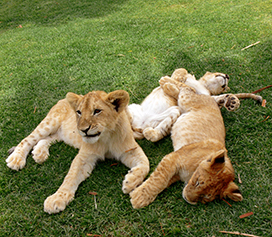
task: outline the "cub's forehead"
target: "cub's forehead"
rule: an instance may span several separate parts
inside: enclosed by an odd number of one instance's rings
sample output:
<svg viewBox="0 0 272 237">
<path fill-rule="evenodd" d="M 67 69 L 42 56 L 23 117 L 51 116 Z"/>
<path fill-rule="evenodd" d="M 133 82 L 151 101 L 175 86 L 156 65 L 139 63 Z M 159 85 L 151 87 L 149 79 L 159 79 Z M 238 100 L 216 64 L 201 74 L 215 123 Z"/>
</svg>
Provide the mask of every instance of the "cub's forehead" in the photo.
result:
<svg viewBox="0 0 272 237">
<path fill-rule="evenodd" d="M 84 98 L 89 99 L 97 99 L 99 100 L 104 99 L 107 95 L 107 93 L 103 91 L 92 91 L 88 93 L 84 96 Z"/>
<path fill-rule="evenodd" d="M 105 103 L 105 99 L 107 95 L 107 93 L 102 91 L 93 91 L 83 96 L 83 97 L 80 103 L 80 106 L 89 107 L 97 106 L 97 105 Z"/>
</svg>

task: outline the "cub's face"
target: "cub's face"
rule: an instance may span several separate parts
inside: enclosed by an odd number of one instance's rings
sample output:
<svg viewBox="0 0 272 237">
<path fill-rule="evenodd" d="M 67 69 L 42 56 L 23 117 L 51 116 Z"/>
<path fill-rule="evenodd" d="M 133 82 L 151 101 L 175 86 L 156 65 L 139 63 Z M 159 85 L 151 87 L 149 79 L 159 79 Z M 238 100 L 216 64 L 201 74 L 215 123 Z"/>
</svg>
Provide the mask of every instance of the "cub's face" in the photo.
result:
<svg viewBox="0 0 272 237">
<path fill-rule="evenodd" d="M 115 129 L 120 113 L 124 110 L 127 105 L 129 101 L 129 96 L 127 92 L 120 90 L 119 91 L 115 91 L 108 94 L 102 91 L 96 91 L 90 92 L 84 96 L 78 95 L 70 92 L 66 94 L 66 98 L 76 113 L 77 121 L 77 128 L 84 141 L 92 144 L 98 141 L 100 137 L 104 134 L 111 131 Z"/>
<path fill-rule="evenodd" d="M 243 198 L 239 189 L 237 185 L 233 182 L 234 178 L 232 167 L 225 164 L 230 161 L 225 161 L 226 152 L 223 149 L 202 162 L 200 164 L 187 184 L 183 190 L 183 197 L 187 202 L 191 204 L 195 204 L 198 202 L 205 203 L 213 201 L 214 199 L 227 197 L 235 201 L 242 201 Z"/>
<path fill-rule="evenodd" d="M 216 73 L 206 72 L 204 76 L 203 77 L 199 79 L 209 91 L 210 91 L 211 95 L 217 95 L 227 91 L 229 89 L 228 85 L 229 77 L 227 74 L 220 73 Z"/>
</svg>

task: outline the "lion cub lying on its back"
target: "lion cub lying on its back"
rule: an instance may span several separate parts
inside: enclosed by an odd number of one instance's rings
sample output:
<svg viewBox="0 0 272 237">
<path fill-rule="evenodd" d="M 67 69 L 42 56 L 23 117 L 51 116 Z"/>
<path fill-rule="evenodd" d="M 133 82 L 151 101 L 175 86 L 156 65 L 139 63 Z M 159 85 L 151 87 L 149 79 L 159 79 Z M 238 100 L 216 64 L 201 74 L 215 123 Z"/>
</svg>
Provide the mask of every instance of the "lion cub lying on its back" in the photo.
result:
<svg viewBox="0 0 272 237">
<path fill-rule="evenodd" d="M 102 91 L 96 91 L 90 92 L 84 96 L 68 93 L 65 99 L 60 101 L 53 107 L 45 118 L 30 135 L 21 141 L 10 156 L 6 160 L 8 166 L 12 169 L 17 170 L 22 169 L 25 165 L 27 156 L 30 150 L 35 146 L 32 153 L 34 160 L 38 163 L 44 162 L 48 157 L 49 153 L 48 149 L 51 143 L 57 141 L 63 141 L 68 144 L 80 149 L 78 154 L 74 159 L 68 172 L 62 184 L 55 194 L 48 197 L 44 203 L 44 210 L 49 213 L 56 213 L 64 210 L 67 204 L 72 201 L 79 184 L 89 176 L 98 160 L 103 160 L 107 157 L 119 160 L 131 169 L 124 179 L 122 189 L 124 193 L 128 193 L 142 183 L 149 170 L 149 161 L 140 147 L 134 139 L 127 113 L 127 107 L 129 100 L 129 96 L 127 92 L 121 90 L 117 90 L 108 94 Z"/>
<path fill-rule="evenodd" d="M 219 107 L 213 98 L 207 95 L 197 95 L 195 90 L 182 83 L 177 87 L 177 83 L 170 78 L 163 78 L 160 82 L 161 86 L 165 92 L 174 97 L 178 95 L 178 105 L 181 110 L 182 115 L 177 120 L 172 129 L 172 137 L 174 151 L 164 157 L 155 170 L 146 181 L 130 193 L 131 201 L 134 208 L 140 208 L 148 205 L 155 199 L 157 195 L 175 181 L 180 180 L 186 184 L 183 190 L 183 197 L 189 204 L 203 203 L 210 202 L 217 198 L 223 198 L 228 197 L 235 201 L 242 201 L 242 196 L 237 186 L 234 182 L 234 170 L 227 155 L 227 151 L 225 147 L 225 128 Z"/>
</svg>

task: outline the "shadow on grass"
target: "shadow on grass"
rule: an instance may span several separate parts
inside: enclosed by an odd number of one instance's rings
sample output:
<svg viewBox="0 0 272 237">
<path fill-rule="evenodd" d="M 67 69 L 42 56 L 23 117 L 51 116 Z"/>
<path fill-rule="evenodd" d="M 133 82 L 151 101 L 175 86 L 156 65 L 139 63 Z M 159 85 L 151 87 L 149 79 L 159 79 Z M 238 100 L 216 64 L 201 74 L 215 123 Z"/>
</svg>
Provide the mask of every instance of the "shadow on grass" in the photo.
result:
<svg viewBox="0 0 272 237">
<path fill-rule="evenodd" d="M 92 18 L 104 16 L 113 12 L 118 11 L 119 7 L 127 0 L 96 0 L 92 1 L 86 0 L 75 0 L 53 1 L 45 0 L 47 1 L 25 0 L 12 0 L 14 1 L 3 0 L 0 4 L 0 28 L 4 29 L 8 29 L 14 27 L 18 27 L 18 25 L 22 25 L 26 22 L 31 22 L 34 24 L 52 25 L 56 25 L 66 23 L 70 20 L 77 18 Z"/>
<path fill-rule="evenodd" d="M 258 89 L 272 84 L 271 58 L 272 48 L 272 40 L 267 40 L 256 46 L 242 52 L 240 51 L 233 51 L 233 55 L 228 56 L 222 55 L 222 57 L 212 57 L 201 58 L 201 55 L 196 55 L 186 48 L 177 52 L 170 57 L 168 59 L 163 71 L 165 75 L 171 75 L 175 69 L 183 67 L 187 69 L 189 73 L 191 73 L 195 75 L 198 80 L 206 71 L 216 72 L 220 72 L 229 74 L 231 79 L 230 84 L 233 93 L 244 92 L 251 92 Z M 261 92 L 266 94 L 269 90 Z M 235 54 L 238 55 L 236 58 Z"/>
</svg>

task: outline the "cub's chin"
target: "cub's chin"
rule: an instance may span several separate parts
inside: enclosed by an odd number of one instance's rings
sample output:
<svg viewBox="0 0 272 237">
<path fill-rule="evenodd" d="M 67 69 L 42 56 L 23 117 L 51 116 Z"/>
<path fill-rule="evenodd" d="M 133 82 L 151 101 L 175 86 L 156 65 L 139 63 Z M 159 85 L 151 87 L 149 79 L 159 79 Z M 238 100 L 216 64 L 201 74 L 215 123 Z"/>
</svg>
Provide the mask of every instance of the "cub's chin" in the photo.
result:
<svg viewBox="0 0 272 237">
<path fill-rule="evenodd" d="M 101 133 L 102 132 L 98 132 L 98 133 L 92 135 L 88 135 L 82 136 L 83 141 L 87 143 L 93 144 L 97 142 L 99 140 Z"/>
</svg>

